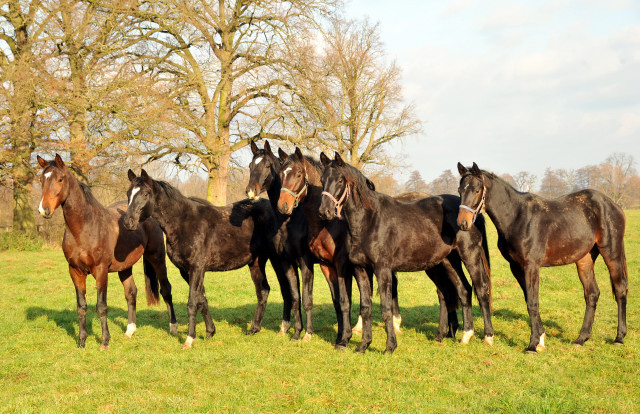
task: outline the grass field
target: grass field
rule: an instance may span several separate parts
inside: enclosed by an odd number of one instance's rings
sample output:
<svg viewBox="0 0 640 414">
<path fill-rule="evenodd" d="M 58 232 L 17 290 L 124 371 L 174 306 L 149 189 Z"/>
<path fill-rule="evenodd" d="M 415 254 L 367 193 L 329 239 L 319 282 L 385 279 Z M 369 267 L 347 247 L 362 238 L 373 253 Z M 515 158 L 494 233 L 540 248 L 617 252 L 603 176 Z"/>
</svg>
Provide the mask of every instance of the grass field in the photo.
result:
<svg viewBox="0 0 640 414">
<path fill-rule="evenodd" d="M 438 313 L 435 289 L 423 273 L 400 274 L 399 294 L 404 333 L 398 337 L 399 347 L 393 355 L 384 355 L 385 335 L 381 321 L 378 295 L 374 299 L 374 342 L 365 356 L 352 352 L 361 340 L 355 335 L 346 352 L 333 351 L 331 343 L 335 338 L 337 326 L 325 279 L 316 271 L 314 319 L 316 334 L 311 343 L 292 342 L 278 335 L 282 302 L 274 273 L 268 274 L 272 288 L 261 333 L 245 336 L 255 308 L 255 294 L 247 269 L 224 273 L 207 273 L 206 292 L 218 333 L 210 340 L 204 340 L 205 327 L 199 318 L 196 343 L 190 352 L 179 349 L 186 336 L 187 287 L 172 264 L 168 264 L 179 325 L 178 337 L 168 335 L 168 318 L 164 306 L 146 307 L 141 266 L 137 265 L 133 272 L 138 286 L 138 330 L 132 339 L 125 339 L 126 307 L 122 287 L 115 273 L 110 279 L 108 299 L 111 342 L 109 351 L 99 351 L 101 328 L 95 309 L 95 282 L 88 278 L 88 337 L 86 349 L 76 349 L 78 328 L 74 291 L 61 250 L 34 252 L 0 251 L 0 384 L 2 399 L 0 412 L 340 412 L 640 412 L 640 308 L 636 295 L 640 261 L 640 211 L 627 211 L 626 245 L 630 283 L 628 307 L 628 333 L 624 346 L 611 345 L 616 333 L 617 313 L 605 265 L 598 259 L 596 273 L 601 294 L 591 339 L 581 349 L 571 345 L 581 327 L 584 310 L 583 292 L 574 265 L 542 269 L 540 310 L 547 335 L 547 352 L 536 355 L 523 353 L 529 338 L 528 318 L 522 293 L 498 252 L 494 228 L 490 228 L 495 346 L 489 347 L 482 342 L 483 322 L 474 297 L 475 337 L 467 347 L 450 340 L 434 343 Z M 358 311 L 357 302 L 351 315 L 354 321 Z"/>
</svg>

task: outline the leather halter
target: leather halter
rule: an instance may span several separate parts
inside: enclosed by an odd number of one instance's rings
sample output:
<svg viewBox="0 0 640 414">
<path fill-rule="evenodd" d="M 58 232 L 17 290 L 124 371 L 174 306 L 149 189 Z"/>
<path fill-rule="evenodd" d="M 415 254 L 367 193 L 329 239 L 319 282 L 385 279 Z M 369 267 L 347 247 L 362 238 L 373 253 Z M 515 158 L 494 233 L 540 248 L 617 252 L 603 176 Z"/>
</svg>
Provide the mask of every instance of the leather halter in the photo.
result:
<svg viewBox="0 0 640 414">
<path fill-rule="evenodd" d="M 322 195 L 325 195 L 329 197 L 334 203 L 336 211 L 336 215 L 338 219 L 342 219 L 341 212 L 341 211 L 348 196 L 350 192 L 350 186 L 346 185 L 342 195 L 338 201 L 333 195 L 326 191 L 322 191 Z"/>
<path fill-rule="evenodd" d="M 306 192 L 308 188 L 308 182 L 306 176 L 304 180 L 304 185 L 300 191 L 296 193 L 290 190 L 283 186 L 281 188 L 281 192 L 283 191 L 288 193 L 294 197 L 295 201 L 295 203 L 293 207 L 294 208 L 298 207 L 301 198 L 304 192 Z"/>
<path fill-rule="evenodd" d="M 486 187 L 484 183 L 484 177 L 481 177 L 483 186 L 481 199 L 477 206 L 474 208 L 461 204 L 458 209 L 463 209 L 472 212 L 473 214 L 472 224 L 474 224 L 479 213 L 483 212 L 485 205 L 485 201 Z"/>
</svg>

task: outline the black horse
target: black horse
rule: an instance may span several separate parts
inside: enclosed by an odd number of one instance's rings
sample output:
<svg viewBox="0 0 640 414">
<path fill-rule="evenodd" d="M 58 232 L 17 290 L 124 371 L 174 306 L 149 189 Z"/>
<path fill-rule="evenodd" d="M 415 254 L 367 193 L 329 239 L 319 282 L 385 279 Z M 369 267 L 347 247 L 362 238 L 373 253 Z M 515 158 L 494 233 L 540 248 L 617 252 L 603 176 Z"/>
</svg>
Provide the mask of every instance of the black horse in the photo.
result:
<svg viewBox="0 0 640 414">
<path fill-rule="evenodd" d="M 157 221 L 166 235 L 167 253 L 171 261 L 180 271 L 183 278 L 189 282 L 188 312 L 189 322 L 188 335 L 182 349 L 191 348 L 195 335 L 196 314 L 200 310 L 206 326 L 206 339 L 215 334 L 215 326 L 210 315 L 203 282 L 205 271 L 229 271 L 248 265 L 255 286 L 258 303 L 249 333 L 253 334 L 260 330 L 270 288 L 265 275 L 265 263 L 269 258 L 280 281 L 284 278 L 280 262 L 273 249 L 273 238 L 276 226 L 275 216 L 268 201 L 243 200 L 226 207 L 217 207 L 207 201 L 193 197 L 187 198 L 167 182 L 153 180 L 143 169 L 139 178 L 130 169 L 128 175 L 131 182 L 128 192 L 129 205 L 123 221 L 128 229 L 135 229 L 139 223 L 151 216 Z M 283 296 L 288 287 L 282 286 Z"/>
<path fill-rule="evenodd" d="M 626 308 L 628 285 L 628 276 L 624 246 L 625 218 L 623 210 L 603 193 L 592 190 L 583 190 L 550 201 L 534 194 L 519 192 L 499 177 L 482 170 L 474 163 L 470 170 L 458 162 L 458 170 L 461 175 L 459 190 L 463 203 L 459 212 L 458 223 L 462 230 L 468 229 L 481 211 L 485 209 L 498 230 L 498 247 L 503 256 L 509 263 L 513 274 L 523 290 L 531 323 L 531 336 L 527 352 L 545 351 L 544 339 L 545 333 L 539 313 L 539 268 L 576 263 L 579 277 L 583 285 L 586 308 L 582 329 L 574 344 L 581 346 L 590 338 L 599 291 L 594 274 L 594 261 L 601 254 L 609 270 L 612 287 L 618 306 L 618 329 L 614 343 L 622 344 L 627 331 L 626 320 Z"/>
<path fill-rule="evenodd" d="M 307 242 L 308 232 L 308 226 L 305 214 L 301 209 L 296 209 L 289 215 L 283 215 L 277 211 L 277 203 L 281 190 L 281 184 L 279 176 L 281 162 L 272 152 L 269 142 L 265 141 L 263 149 L 259 149 L 253 140 L 250 145 L 253 157 L 249 165 L 250 173 L 249 181 L 246 188 L 246 194 L 250 199 L 259 200 L 259 194 L 266 190 L 271 205 L 275 213 L 278 227 L 274 242 L 276 252 L 282 261 L 287 263 L 287 271 L 295 274 L 289 280 L 296 279 L 296 285 L 292 287 L 292 306 L 300 306 L 299 283 L 298 273 L 295 265 L 299 268 L 302 275 L 304 309 L 306 313 L 306 331 L 302 341 L 309 342 L 313 333 L 312 317 L 313 299 L 313 265 L 318 261 L 310 250 Z M 298 339 L 301 328 L 296 320 L 295 332 L 292 339 Z M 284 321 L 290 312 L 285 303 Z M 288 327 L 283 324 L 280 333 L 285 334 Z"/>
<path fill-rule="evenodd" d="M 391 279 L 393 271 L 410 271 L 427 270 L 440 263 L 447 269 L 451 282 L 456 286 L 463 307 L 464 343 L 468 342 L 473 334 L 473 323 L 471 311 L 471 294 L 463 284 L 464 275 L 459 261 L 454 260 L 461 258 L 470 273 L 484 317 L 485 342 L 493 344 L 493 330 L 490 314 L 490 267 L 483 222 L 479 220 L 471 232 L 459 232 L 456 223 L 457 214 L 460 201 L 458 197 L 447 195 L 426 198 L 411 202 L 400 202 L 389 196 L 372 190 L 366 183 L 366 178 L 360 171 L 345 163 L 337 152 L 332 162 L 323 152 L 320 158 L 325 167 L 322 179 L 324 187 L 322 202 L 319 208 L 320 215 L 329 220 L 342 214 L 350 229 L 350 247 L 349 258 L 355 264 L 372 268 L 377 276 L 381 299 L 381 308 L 387 334 L 386 352 L 394 352 L 397 344 L 392 322 L 391 301 Z"/>
</svg>

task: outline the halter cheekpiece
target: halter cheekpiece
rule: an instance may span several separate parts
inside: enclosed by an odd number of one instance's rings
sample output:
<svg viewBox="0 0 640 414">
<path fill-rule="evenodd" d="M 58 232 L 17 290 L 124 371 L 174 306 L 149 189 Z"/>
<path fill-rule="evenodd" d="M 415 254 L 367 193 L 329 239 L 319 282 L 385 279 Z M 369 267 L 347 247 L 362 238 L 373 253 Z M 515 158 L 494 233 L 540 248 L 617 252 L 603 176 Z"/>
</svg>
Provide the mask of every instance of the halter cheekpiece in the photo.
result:
<svg viewBox="0 0 640 414">
<path fill-rule="evenodd" d="M 341 212 L 341 211 L 348 196 L 350 192 L 350 186 L 346 185 L 342 195 L 338 201 L 333 195 L 326 191 L 322 191 L 322 196 L 326 195 L 327 196 L 334 202 L 336 211 L 336 215 L 338 219 L 342 219 Z"/>
<path fill-rule="evenodd" d="M 308 186 L 308 182 L 305 176 L 304 185 L 301 190 L 297 193 L 295 193 L 292 191 L 283 186 L 281 188 L 281 192 L 283 191 L 288 193 L 292 195 L 295 199 L 295 203 L 293 207 L 294 208 L 298 207 L 302 194 L 307 190 Z"/>
<path fill-rule="evenodd" d="M 461 204 L 458 209 L 463 209 L 472 212 L 473 214 L 472 224 L 474 224 L 479 213 L 480 213 L 484 212 L 485 202 L 486 187 L 484 181 L 484 177 L 481 177 L 483 186 L 481 199 L 479 203 L 476 208 L 474 208 Z"/>
</svg>

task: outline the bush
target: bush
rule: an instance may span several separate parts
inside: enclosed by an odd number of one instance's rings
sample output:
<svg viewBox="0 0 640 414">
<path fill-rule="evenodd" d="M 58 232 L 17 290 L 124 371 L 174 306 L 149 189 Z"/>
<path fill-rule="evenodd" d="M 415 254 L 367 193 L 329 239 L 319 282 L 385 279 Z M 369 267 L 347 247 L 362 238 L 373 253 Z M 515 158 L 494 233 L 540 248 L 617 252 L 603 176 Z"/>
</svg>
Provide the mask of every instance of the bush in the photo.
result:
<svg viewBox="0 0 640 414">
<path fill-rule="evenodd" d="M 0 251 L 9 250 L 32 251 L 38 251 L 42 249 L 43 245 L 43 239 L 36 233 L 26 232 L 28 233 L 12 232 L 6 232 L 4 233 L 0 233 Z"/>
</svg>

